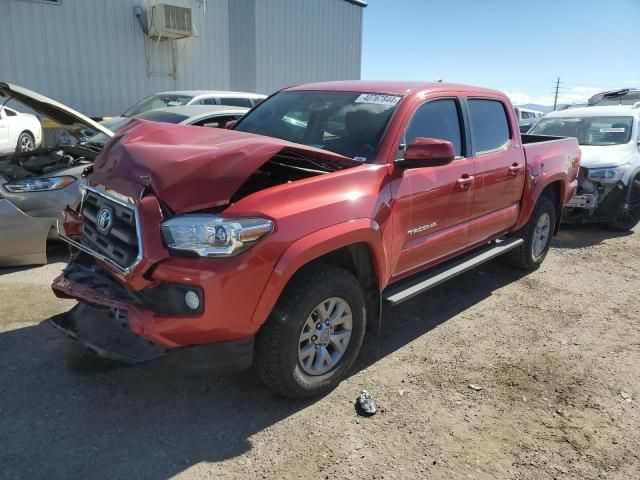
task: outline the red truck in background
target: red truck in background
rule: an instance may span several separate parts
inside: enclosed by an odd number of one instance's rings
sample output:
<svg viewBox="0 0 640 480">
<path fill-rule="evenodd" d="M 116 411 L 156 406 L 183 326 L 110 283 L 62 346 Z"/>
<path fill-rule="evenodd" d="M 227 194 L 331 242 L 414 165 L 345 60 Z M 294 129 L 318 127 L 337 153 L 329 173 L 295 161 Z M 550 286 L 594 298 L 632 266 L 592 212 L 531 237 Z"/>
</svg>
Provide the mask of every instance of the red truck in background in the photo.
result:
<svg viewBox="0 0 640 480">
<path fill-rule="evenodd" d="M 532 271 L 542 263 L 559 225 L 562 208 L 575 192 L 580 153 L 576 139 L 521 135 L 512 105 L 504 94 L 488 89 L 441 83 L 346 81 L 293 86 L 270 96 L 229 130 L 212 130 L 134 120 L 108 144 L 96 160 L 79 212 L 66 211 L 65 240 L 73 247 L 69 267 L 52 283 L 55 295 L 80 301 L 71 311 L 53 318 L 53 324 L 101 355 L 135 364 L 170 353 L 195 363 L 206 362 L 225 368 L 253 367 L 267 385 L 282 395 L 299 398 L 322 394 L 335 386 L 348 372 L 360 350 L 366 328 L 380 330 L 382 301 L 397 304 L 502 253 L 514 266 Z"/>
</svg>

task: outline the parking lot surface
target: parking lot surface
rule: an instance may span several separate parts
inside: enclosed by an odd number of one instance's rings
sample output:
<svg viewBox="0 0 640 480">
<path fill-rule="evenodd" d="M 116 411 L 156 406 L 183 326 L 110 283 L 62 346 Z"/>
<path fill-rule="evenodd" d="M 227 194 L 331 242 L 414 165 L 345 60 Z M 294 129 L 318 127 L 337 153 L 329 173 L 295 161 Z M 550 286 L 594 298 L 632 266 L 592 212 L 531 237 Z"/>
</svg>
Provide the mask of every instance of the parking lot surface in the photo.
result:
<svg viewBox="0 0 640 480">
<path fill-rule="evenodd" d="M 64 265 L 64 251 L 55 250 L 49 266 L 0 271 L 0 478 L 107 478 L 111 479 L 218 478 L 522 478 L 595 479 L 640 478 L 640 234 L 618 235 L 593 227 L 564 227 L 540 270 L 526 275 L 497 260 L 384 313 L 383 335 L 369 335 L 353 374 L 334 391 L 322 398 L 300 403 L 279 398 L 261 385 L 251 371 L 223 376 L 180 369 L 163 360 L 128 368 L 115 367 L 98 359 L 53 329 L 45 319 L 69 308 L 74 303 L 53 297 L 49 284 Z M 379 412 L 369 419 L 356 416 L 354 401 L 361 389 L 367 389 L 378 402 Z"/>
</svg>

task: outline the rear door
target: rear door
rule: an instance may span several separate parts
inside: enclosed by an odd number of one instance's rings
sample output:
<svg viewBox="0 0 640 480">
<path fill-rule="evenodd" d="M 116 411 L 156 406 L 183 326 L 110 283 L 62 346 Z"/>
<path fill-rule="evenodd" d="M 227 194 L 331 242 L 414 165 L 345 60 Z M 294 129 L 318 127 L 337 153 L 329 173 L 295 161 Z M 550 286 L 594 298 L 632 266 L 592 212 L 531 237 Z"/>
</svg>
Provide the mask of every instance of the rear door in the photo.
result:
<svg viewBox="0 0 640 480">
<path fill-rule="evenodd" d="M 470 97 L 466 100 L 474 159 L 477 169 L 475 186 L 476 190 L 473 208 L 473 221 L 470 228 L 470 243 L 477 243 L 508 229 L 516 223 L 524 186 L 525 164 L 521 145 L 515 142 L 520 137 L 514 130 L 515 124 L 511 122 L 507 105 L 501 99 L 489 98 L 476 98 Z"/>
<path fill-rule="evenodd" d="M 460 101 L 456 98 L 438 98 L 430 100 L 418 107 L 406 125 L 403 142 L 406 146 L 417 137 L 438 138 L 451 141 L 455 145 L 456 159 L 447 165 L 403 170 L 395 195 L 398 218 L 408 218 L 407 229 L 399 234 L 405 236 L 399 257 L 392 275 L 398 277 L 425 266 L 465 248 L 469 240 L 467 223 L 471 214 L 475 189 L 474 182 L 475 170 L 474 159 L 469 157 Z"/>
</svg>

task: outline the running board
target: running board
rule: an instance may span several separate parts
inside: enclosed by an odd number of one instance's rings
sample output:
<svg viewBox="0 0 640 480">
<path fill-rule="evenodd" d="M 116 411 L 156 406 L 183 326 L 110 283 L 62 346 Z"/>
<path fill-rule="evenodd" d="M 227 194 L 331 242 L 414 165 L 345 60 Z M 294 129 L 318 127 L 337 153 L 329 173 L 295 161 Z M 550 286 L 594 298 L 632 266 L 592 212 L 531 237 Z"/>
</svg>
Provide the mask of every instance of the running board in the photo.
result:
<svg viewBox="0 0 640 480">
<path fill-rule="evenodd" d="M 382 294 L 383 299 L 390 304 L 396 305 L 430 289 L 481 264 L 493 259 L 517 247 L 523 243 L 523 238 L 511 238 L 490 245 L 474 252 L 473 254 L 449 262 L 442 266 L 431 269 L 419 276 L 406 281 L 401 281 L 399 285 L 394 285 L 384 291 Z"/>
</svg>

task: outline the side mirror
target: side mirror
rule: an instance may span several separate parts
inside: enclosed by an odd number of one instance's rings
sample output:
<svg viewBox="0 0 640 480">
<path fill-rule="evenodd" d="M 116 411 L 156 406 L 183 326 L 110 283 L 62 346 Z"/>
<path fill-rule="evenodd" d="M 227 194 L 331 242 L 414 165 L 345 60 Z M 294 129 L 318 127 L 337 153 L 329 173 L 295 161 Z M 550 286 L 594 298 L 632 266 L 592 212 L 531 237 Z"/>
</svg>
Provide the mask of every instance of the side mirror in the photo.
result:
<svg viewBox="0 0 640 480">
<path fill-rule="evenodd" d="M 411 168 L 430 167 L 444 165 L 453 161 L 455 157 L 455 150 L 452 142 L 436 138 L 416 137 L 408 146 L 405 151 L 403 159 L 396 160 L 395 163 L 403 168 Z"/>
<path fill-rule="evenodd" d="M 237 124 L 238 120 L 231 120 L 226 123 L 224 128 L 227 129 L 231 129 Z"/>
</svg>

